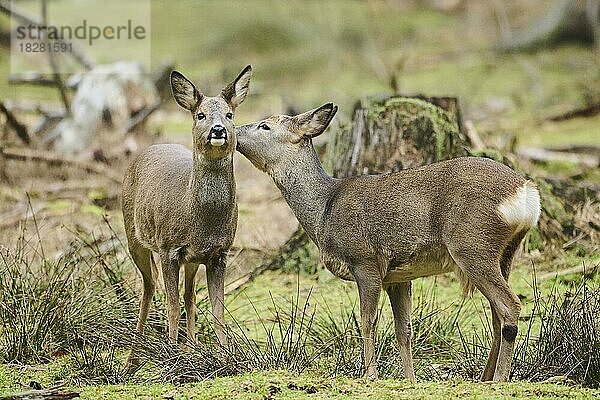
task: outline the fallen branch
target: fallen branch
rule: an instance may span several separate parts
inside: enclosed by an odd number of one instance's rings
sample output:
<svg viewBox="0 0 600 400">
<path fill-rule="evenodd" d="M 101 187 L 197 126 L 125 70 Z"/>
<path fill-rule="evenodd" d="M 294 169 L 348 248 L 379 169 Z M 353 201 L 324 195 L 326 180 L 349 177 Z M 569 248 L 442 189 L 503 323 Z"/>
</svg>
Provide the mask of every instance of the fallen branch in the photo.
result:
<svg viewBox="0 0 600 400">
<path fill-rule="evenodd" d="M 48 163 L 50 165 L 69 165 L 76 168 L 103 176 L 112 181 L 120 184 L 123 181 L 121 175 L 101 164 L 97 163 L 88 162 L 71 158 L 62 157 L 50 152 L 13 148 L 2 148 L 0 152 L 5 158 L 24 161 L 35 161 Z"/>
<path fill-rule="evenodd" d="M 155 111 L 160 107 L 162 103 L 160 99 L 150 106 L 143 109 L 130 119 L 126 129 L 126 134 L 132 131 L 141 124 Z"/>
<path fill-rule="evenodd" d="M 0 110 L 6 117 L 7 121 L 7 125 L 11 127 L 24 144 L 29 146 L 31 143 L 31 139 L 28 133 L 25 125 L 21 124 L 10 110 L 0 101 Z"/>
<path fill-rule="evenodd" d="M 598 103 L 592 104 L 585 107 L 579 108 L 554 116 L 547 118 L 548 122 L 549 121 L 557 122 L 575 118 L 582 117 L 591 117 L 600 114 L 600 102 Z"/>
<path fill-rule="evenodd" d="M 592 274 L 597 270 L 600 265 L 600 263 L 596 263 L 595 265 L 591 265 L 581 264 L 577 266 L 570 268 L 549 273 L 544 274 L 536 278 L 536 282 L 541 282 L 546 281 L 567 275 L 574 274 L 581 274 L 588 275 Z"/>
<path fill-rule="evenodd" d="M 46 75 L 35 72 L 26 72 L 28 73 L 10 74 L 8 80 L 9 84 L 14 84 L 16 85 L 21 84 L 25 84 L 39 86 L 49 87 L 53 87 L 57 84 L 53 77 L 50 77 Z"/>
<path fill-rule="evenodd" d="M 551 162 L 567 162 L 584 165 L 588 167 L 594 168 L 600 165 L 600 157 L 595 155 L 585 154 L 579 154 L 557 151 L 534 147 L 521 147 L 516 150 L 517 155 L 534 161 Z"/>
</svg>

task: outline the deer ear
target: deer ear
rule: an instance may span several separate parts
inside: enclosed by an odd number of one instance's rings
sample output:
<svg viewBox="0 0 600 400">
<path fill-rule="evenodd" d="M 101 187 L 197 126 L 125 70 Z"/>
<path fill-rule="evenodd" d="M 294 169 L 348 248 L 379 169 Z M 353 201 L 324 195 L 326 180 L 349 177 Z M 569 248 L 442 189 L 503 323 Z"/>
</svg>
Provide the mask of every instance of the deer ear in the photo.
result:
<svg viewBox="0 0 600 400">
<path fill-rule="evenodd" d="M 170 78 L 171 82 L 171 87 L 173 96 L 178 104 L 185 109 L 193 111 L 203 96 L 195 87 L 193 83 L 178 71 L 172 71 Z"/>
<path fill-rule="evenodd" d="M 327 103 L 315 109 L 293 117 L 297 120 L 297 125 L 299 129 L 298 133 L 303 136 L 309 138 L 313 138 L 318 136 L 324 132 L 329 125 L 336 113 L 338 108 L 334 103 Z"/>
<path fill-rule="evenodd" d="M 248 92 L 250 79 L 252 75 L 252 69 L 251 65 L 247 65 L 241 72 L 235 80 L 222 89 L 221 95 L 231 106 L 234 109 L 241 104 L 244 100 Z"/>
</svg>

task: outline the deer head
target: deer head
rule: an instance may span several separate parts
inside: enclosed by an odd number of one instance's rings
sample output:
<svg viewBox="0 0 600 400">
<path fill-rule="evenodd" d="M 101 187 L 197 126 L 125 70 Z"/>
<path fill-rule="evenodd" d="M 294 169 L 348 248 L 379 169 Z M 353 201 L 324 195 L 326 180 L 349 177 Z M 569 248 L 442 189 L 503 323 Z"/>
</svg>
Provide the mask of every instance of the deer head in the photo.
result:
<svg viewBox="0 0 600 400">
<path fill-rule="evenodd" d="M 287 116 L 283 115 L 273 116 L 260 121 L 238 127 L 236 131 L 238 139 L 238 150 L 258 168 L 263 171 L 269 172 L 284 160 L 293 160 L 298 154 L 307 150 L 312 150 L 312 139 L 318 136 L 324 132 L 337 112 L 337 106 L 332 103 L 327 103 L 317 108 L 295 116 Z"/>
<path fill-rule="evenodd" d="M 193 120 L 192 132 L 193 136 L 193 150 L 195 155 L 201 155 L 208 159 L 216 159 L 225 157 L 232 154 L 236 147 L 236 137 L 233 121 L 235 110 L 243 101 L 247 94 L 252 73 L 252 69 L 249 64 L 242 71 L 235 80 L 223 88 L 220 94 L 214 97 L 206 96 L 196 89 L 195 85 L 181 73 L 177 71 L 171 72 L 171 86 L 173 95 L 177 103 L 183 108 L 191 112 Z"/>
</svg>

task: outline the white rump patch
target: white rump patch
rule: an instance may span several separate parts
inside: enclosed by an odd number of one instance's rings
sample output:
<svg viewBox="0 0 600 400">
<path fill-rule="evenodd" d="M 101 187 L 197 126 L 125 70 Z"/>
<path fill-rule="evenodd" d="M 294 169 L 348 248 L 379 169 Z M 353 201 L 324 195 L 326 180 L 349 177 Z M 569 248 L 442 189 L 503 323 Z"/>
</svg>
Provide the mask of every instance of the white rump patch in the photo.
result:
<svg viewBox="0 0 600 400">
<path fill-rule="evenodd" d="M 510 226 L 517 226 L 521 228 L 530 228 L 536 225 L 540 215 L 541 210 L 539 193 L 537 189 L 531 182 L 527 181 L 524 186 L 518 189 L 515 195 L 509 197 L 502 202 L 498 207 L 498 211 L 503 220 Z"/>
<path fill-rule="evenodd" d="M 210 143 L 212 146 L 219 147 L 225 144 L 226 140 L 223 138 L 211 138 L 210 141 Z"/>
</svg>

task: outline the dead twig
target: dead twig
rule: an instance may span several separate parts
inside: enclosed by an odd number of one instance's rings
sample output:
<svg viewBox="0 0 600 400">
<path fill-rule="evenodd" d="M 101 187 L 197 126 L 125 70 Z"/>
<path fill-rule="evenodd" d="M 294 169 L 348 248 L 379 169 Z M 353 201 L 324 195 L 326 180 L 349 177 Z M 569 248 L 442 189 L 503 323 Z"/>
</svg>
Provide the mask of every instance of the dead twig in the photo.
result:
<svg viewBox="0 0 600 400">
<path fill-rule="evenodd" d="M 15 148 L 2 148 L 0 152 L 5 158 L 24 161 L 33 161 L 44 162 L 53 165 L 69 165 L 78 169 L 97 174 L 119 184 L 122 182 L 122 177 L 114 171 L 99 163 L 88 162 L 71 158 L 60 156 L 50 152 Z"/>
<path fill-rule="evenodd" d="M 31 143 L 31 139 L 27 131 L 27 127 L 19 122 L 12 112 L 12 111 L 7 108 L 4 103 L 0 102 L 0 111 L 5 115 L 7 120 L 7 124 L 14 130 L 17 135 L 25 145 L 29 146 Z"/>
<path fill-rule="evenodd" d="M 162 102 L 159 100 L 155 102 L 155 103 L 148 107 L 146 107 L 139 112 L 133 117 L 130 120 L 126 128 L 126 132 L 128 133 L 132 131 L 145 121 L 149 116 L 161 106 Z"/>
</svg>

